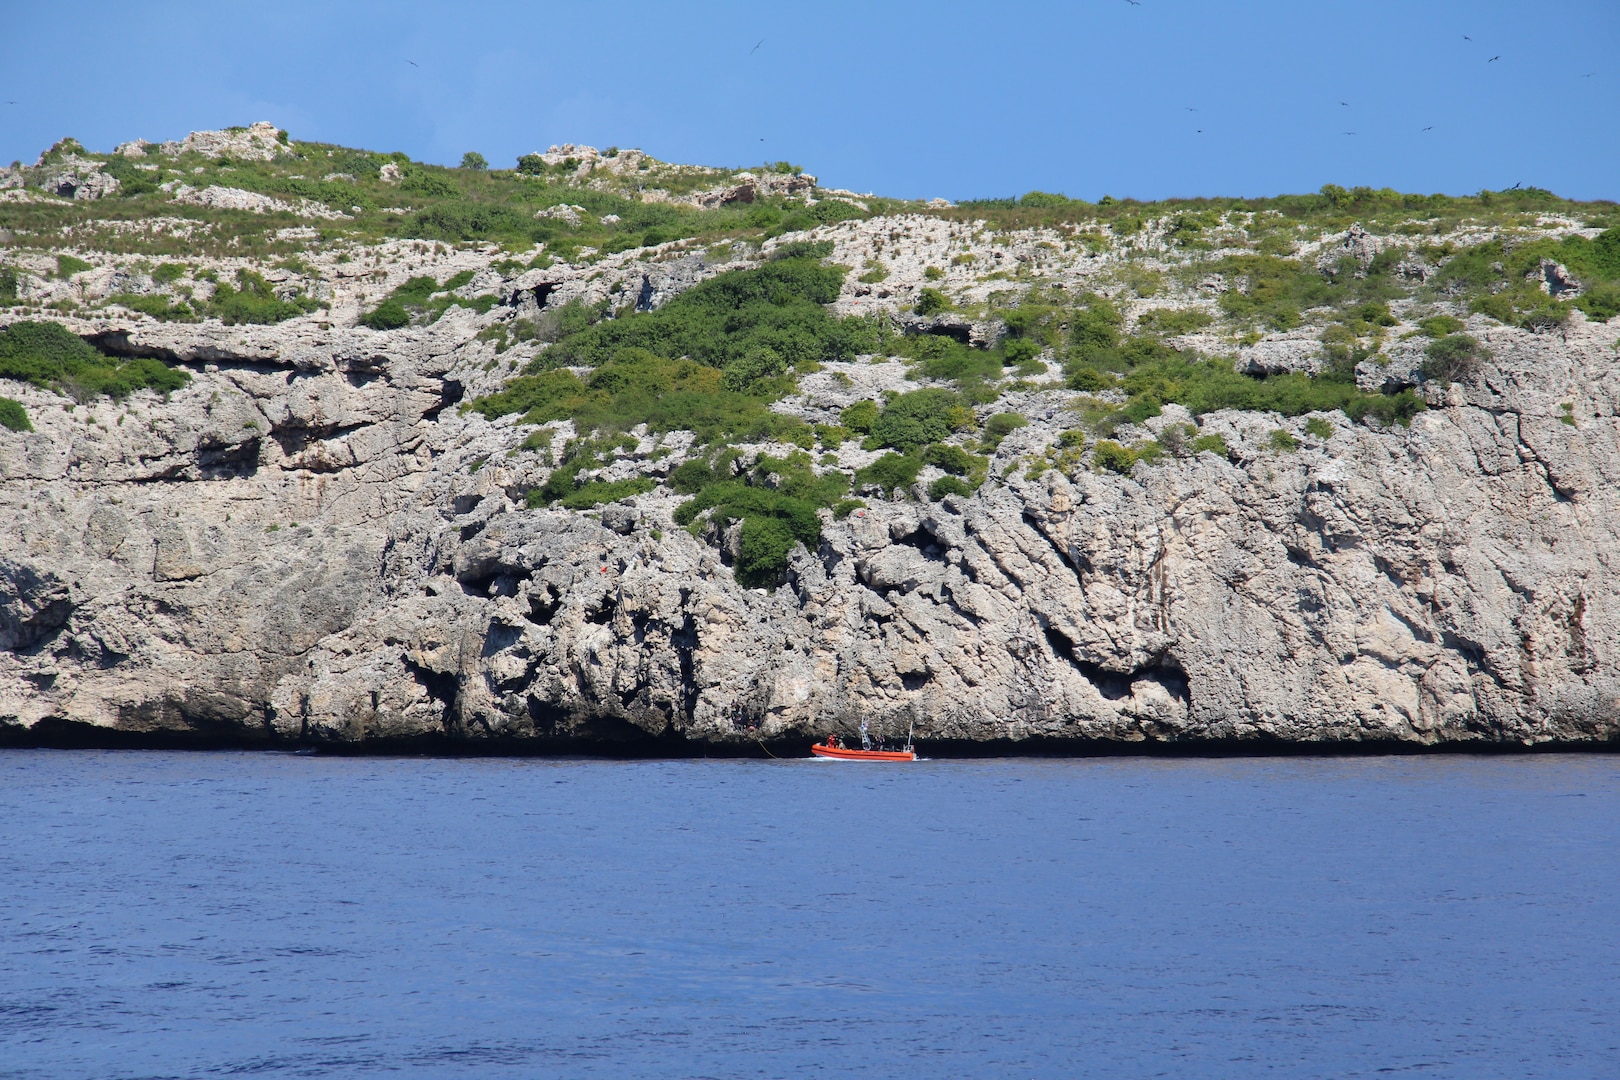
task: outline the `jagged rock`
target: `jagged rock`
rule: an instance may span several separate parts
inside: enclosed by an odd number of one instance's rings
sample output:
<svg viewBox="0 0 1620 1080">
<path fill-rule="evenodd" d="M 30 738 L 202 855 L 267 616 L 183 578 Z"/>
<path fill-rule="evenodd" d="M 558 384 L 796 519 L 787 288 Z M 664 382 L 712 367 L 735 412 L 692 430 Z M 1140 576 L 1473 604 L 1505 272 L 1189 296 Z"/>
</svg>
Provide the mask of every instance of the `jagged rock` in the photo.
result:
<svg viewBox="0 0 1620 1080">
<path fill-rule="evenodd" d="M 59 161 L 36 170 L 35 186 L 52 194 L 77 200 L 94 200 L 115 193 L 121 185 L 116 178 L 102 171 L 103 163 L 79 158 L 70 154 Z"/>
<path fill-rule="evenodd" d="M 383 163 L 379 170 L 379 178 L 381 182 L 389 184 L 397 184 L 401 182 L 404 176 L 403 171 L 397 163 L 392 161 Z"/>
<path fill-rule="evenodd" d="M 1620 546 L 1618 328 L 1572 316 L 1561 334 L 1535 335 L 1476 317 L 1467 327 L 1490 351 L 1479 377 L 1443 387 L 1416 377 L 1426 339 L 1387 342 L 1389 365 L 1362 364 L 1365 382 L 1413 379 L 1431 406 L 1407 427 L 1328 416 L 1331 435 L 1297 417 L 1219 411 L 1196 418 L 1226 454 L 1170 445 L 1194 418 L 1179 406 L 1115 434 L 1125 443 L 1159 434 L 1171 452 L 1126 474 L 1030 467 L 1077 421 L 1078 396 L 1053 383 L 1007 391 L 975 412 L 1015 411 L 1029 421 L 990 451 L 966 433 L 952 440 L 989 456 L 989 477 L 975 495 L 925 503 L 878 496 L 841 519 L 824 510 L 820 545 L 792 552 L 784 582 L 771 591 L 742 588 L 732 570 L 743 549 L 740 525 L 689 532 L 672 519 L 683 498 L 665 487 L 587 512 L 528 507 L 575 428 L 540 429 L 456 408 L 540 357 L 543 343 L 524 339 L 500 354 L 486 332 L 570 301 L 656 304 L 727 268 L 754 266 L 800 235 L 726 253 L 672 244 L 512 275 L 501 252 L 398 240 L 311 269 L 331 291 L 332 309 L 274 326 L 168 322 L 101 311 L 61 321 L 116 357 L 157 356 L 192 373 L 190 386 L 68 409 L 55 393 L 11 381 L 37 430 L 0 435 L 0 740 L 29 740 L 38 731 L 200 736 L 268 746 L 393 740 L 519 748 L 740 747 L 856 726 L 932 739 L 1214 744 L 1607 745 L 1620 733 L 1620 587 L 1608 553 Z M 1037 228 L 976 236 L 973 224 L 899 214 L 816 229 L 844 266 L 883 266 L 882 282 L 848 281 L 834 309 L 988 344 L 1000 324 L 904 314 L 930 274 L 966 305 L 998 311 L 1015 262 L 1054 290 L 1107 291 L 1132 320 L 1143 308 L 1113 276 L 1119 261 Z M 776 411 L 834 425 L 845 406 L 922 386 L 908 362 L 866 357 L 809 371 Z M 475 276 L 457 295 L 500 297 L 487 313 L 455 305 L 431 324 L 378 333 L 353 323 L 412 275 L 444 280 L 465 269 Z M 137 259 L 101 252 L 95 270 L 64 283 L 43 254 L 18 253 L 35 306 L 104 288 L 160 290 Z M 594 479 L 663 478 L 691 453 L 692 435 L 635 430 Z M 1241 360 L 1259 371 L 1299 370 L 1318 344 L 1304 332 L 1265 339 Z M 1203 289 L 1172 276 L 1153 304 L 1211 304 Z M 878 459 L 851 437 L 833 455 L 849 471 Z M 795 447 L 739 445 L 733 470 Z M 582 166 L 618 161 L 568 146 Z M 1295 453 L 1277 449 L 1278 428 L 1300 440 Z M 222 278 L 248 261 L 208 260 Z M 272 272 L 278 289 L 313 279 Z"/>
<path fill-rule="evenodd" d="M 1566 267 L 1552 259 L 1543 258 L 1537 270 L 1531 274 L 1532 279 L 1537 280 L 1541 290 L 1551 296 L 1570 299 L 1580 296 L 1584 290 L 1582 284 L 1570 274 Z"/>
<path fill-rule="evenodd" d="M 1325 272 L 1333 272 L 1341 261 L 1347 257 L 1353 260 L 1358 267 L 1357 276 L 1364 272 L 1378 254 L 1384 250 L 1384 241 L 1369 233 L 1359 222 L 1351 226 L 1336 243 L 1324 247 L 1318 259 L 1318 268 Z"/>
<path fill-rule="evenodd" d="M 195 152 L 211 158 L 227 157 L 247 161 L 272 161 L 282 149 L 281 133 L 276 126 L 261 120 L 244 129 L 233 129 L 191 132 L 184 140 L 165 142 L 156 147 L 156 151 L 166 156 L 176 156 L 188 152 Z M 144 156 L 151 151 L 152 144 L 141 141 L 119 145 L 116 152 L 133 157 Z"/>
<path fill-rule="evenodd" d="M 567 204 L 557 204 L 548 208 L 537 211 L 534 216 L 538 219 L 555 219 L 560 220 L 571 226 L 578 226 L 581 221 L 581 214 L 585 212 L 585 207 Z"/>
</svg>

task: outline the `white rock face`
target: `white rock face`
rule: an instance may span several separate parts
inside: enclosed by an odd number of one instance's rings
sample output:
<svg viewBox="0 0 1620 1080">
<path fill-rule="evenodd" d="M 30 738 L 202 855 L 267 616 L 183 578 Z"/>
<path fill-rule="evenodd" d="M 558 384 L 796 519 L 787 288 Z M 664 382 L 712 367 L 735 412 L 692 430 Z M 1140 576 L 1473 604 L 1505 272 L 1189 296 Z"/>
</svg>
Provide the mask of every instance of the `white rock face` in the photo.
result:
<svg viewBox="0 0 1620 1080">
<path fill-rule="evenodd" d="M 1204 417 L 1235 450 L 1137 466 L 1132 476 L 1051 471 L 938 503 L 878 502 L 826 527 L 820 550 L 795 554 L 789 584 L 768 594 L 737 586 L 722 550 L 672 524 L 673 499 L 651 494 L 593 515 L 523 508 L 522 494 L 545 474 L 534 453 L 508 458 L 512 425 L 459 414 L 453 404 L 490 357 L 475 314 L 455 309 L 431 327 L 380 334 L 298 322 L 267 328 L 110 323 L 74 324 L 110 349 L 171 357 L 195 373 L 186 390 L 67 410 L 45 391 L 19 390 L 38 431 L 0 433 L 0 732 L 13 741 L 185 737 L 241 743 L 471 740 L 520 748 L 744 746 L 870 724 L 935 740 L 1088 742 L 1510 744 L 1605 742 L 1620 732 L 1620 407 L 1616 328 L 1573 321 L 1562 335 L 1490 330 L 1491 368 L 1475 386 L 1454 386 L 1408 428 L 1377 431 L 1336 419 L 1326 440 L 1293 421 L 1236 412 Z M 1034 421 L 1004 443 L 993 472 L 1070 421 L 1035 394 L 1025 410 Z M 1297 454 L 1266 450 L 1265 433 L 1282 425 L 1303 441 Z M 876 387 L 891 385 L 881 365 L 845 365 Z"/>
</svg>

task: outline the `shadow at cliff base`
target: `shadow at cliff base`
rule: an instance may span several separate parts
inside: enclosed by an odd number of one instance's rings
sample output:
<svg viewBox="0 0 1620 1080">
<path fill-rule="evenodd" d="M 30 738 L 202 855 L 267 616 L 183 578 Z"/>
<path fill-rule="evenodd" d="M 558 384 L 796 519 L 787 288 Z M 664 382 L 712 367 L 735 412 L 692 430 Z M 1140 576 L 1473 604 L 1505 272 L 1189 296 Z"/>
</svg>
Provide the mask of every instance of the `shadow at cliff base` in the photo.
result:
<svg viewBox="0 0 1620 1080">
<path fill-rule="evenodd" d="M 810 736 L 722 744 L 694 742 L 677 734 L 615 731 L 612 737 L 544 736 L 517 738 L 481 738 L 440 735 L 348 741 L 279 738 L 267 733 L 258 736 L 242 729 L 139 730 L 114 728 L 55 718 L 27 726 L 0 724 L 0 748 L 230 751 L 257 750 L 355 757 L 431 757 L 454 758 L 513 757 L 593 758 L 614 760 L 681 759 L 812 759 Z M 1292 742 L 1273 737 L 1232 740 L 1089 740 L 1036 737 L 982 741 L 917 739 L 916 750 L 922 759 L 1137 757 L 1174 758 L 1415 756 L 1420 755 L 1530 755 L 1552 753 L 1620 753 L 1620 738 L 1603 741 L 1551 741 L 1532 745 L 1484 740 L 1423 745 L 1393 740 L 1317 742 Z"/>
</svg>

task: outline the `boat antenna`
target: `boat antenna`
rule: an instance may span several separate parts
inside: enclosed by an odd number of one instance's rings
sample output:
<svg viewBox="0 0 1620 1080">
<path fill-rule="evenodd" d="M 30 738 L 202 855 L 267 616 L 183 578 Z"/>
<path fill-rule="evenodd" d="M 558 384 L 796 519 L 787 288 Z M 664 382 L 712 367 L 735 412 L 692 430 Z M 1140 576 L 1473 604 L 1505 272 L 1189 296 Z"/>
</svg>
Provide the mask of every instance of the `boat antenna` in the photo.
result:
<svg viewBox="0 0 1620 1080">
<path fill-rule="evenodd" d="M 910 719 L 908 730 L 908 734 L 906 746 L 907 751 L 913 750 L 913 737 L 915 722 L 914 714 Z"/>
</svg>

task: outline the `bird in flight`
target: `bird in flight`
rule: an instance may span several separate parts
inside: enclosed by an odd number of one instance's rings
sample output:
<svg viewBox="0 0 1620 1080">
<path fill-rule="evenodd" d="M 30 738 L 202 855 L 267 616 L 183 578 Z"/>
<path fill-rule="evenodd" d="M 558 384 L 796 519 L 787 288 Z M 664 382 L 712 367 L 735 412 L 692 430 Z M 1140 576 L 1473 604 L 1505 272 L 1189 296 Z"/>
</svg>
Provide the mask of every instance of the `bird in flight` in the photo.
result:
<svg viewBox="0 0 1620 1080">
<path fill-rule="evenodd" d="M 1489 63 L 1495 62 L 1502 57 L 1498 55 L 1491 58 L 1486 62 Z"/>
<path fill-rule="evenodd" d="M 1467 35 L 1462 35 L 1464 41 L 1472 41 L 1471 37 Z"/>
<path fill-rule="evenodd" d="M 1127 0 L 1125 1 L 1133 6 L 1141 6 L 1140 0 Z"/>
<path fill-rule="evenodd" d="M 1358 134 L 1352 131 L 1347 131 L 1342 134 L 1349 136 L 1354 136 Z"/>
<path fill-rule="evenodd" d="M 1422 129 L 1423 133 L 1434 130 L 1432 125 Z"/>
<path fill-rule="evenodd" d="M 1345 106 L 1348 107 L 1349 103 L 1341 100 L 1339 103 L 1341 106 Z"/>
<path fill-rule="evenodd" d="M 421 66 L 414 61 L 408 59 L 404 61 L 412 66 L 418 67 Z"/>
<path fill-rule="evenodd" d="M 750 55 L 757 51 L 762 45 L 765 39 L 762 38 L 750 51 Z"/>
<path fill-rule="evenodd" d="M 1186 111 L 1195 112 L 1200 111 L 1196 108 L 1192 107 L 1184 107 Z"/>
</svg>

